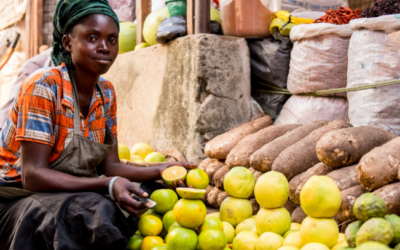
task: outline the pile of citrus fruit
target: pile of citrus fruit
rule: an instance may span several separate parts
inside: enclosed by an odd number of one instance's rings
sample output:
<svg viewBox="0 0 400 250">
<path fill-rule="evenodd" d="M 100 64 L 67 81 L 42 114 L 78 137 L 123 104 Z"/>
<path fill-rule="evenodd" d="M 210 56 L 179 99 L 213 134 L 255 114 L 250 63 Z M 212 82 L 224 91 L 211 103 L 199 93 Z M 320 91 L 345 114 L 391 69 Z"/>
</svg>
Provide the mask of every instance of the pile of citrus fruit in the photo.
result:
<svg viewBox="0 0 400 250">
<path fill-rule="evenodd" d="M 350 247 L 357 247 L 357 249 L 365 249 L 384 250 L 391 249 L 387 246 L 392 246 L 396 250 L 400 249 L 400 217 L 394 214 L 387 215 L 387 209 L 386 204 L 381 197 L 373 193 L 365 193 L 357 199 L 353 207 L 353 211 L 358 220 L 349 225 L 346 230 L 346 235 L 347 241 Z"/>
<path fill-rule="evenodd" d="M 118 146 L 118 150 L 119 158 L 122 160 L 128 160 L 132 162 L 139 163 L 145 163 L 164 162 L 165 160 L 165 156 L 158 152 L 154 152 L 151 146 L 145 143 L 138 143 L 134 145 L 130 150 L 128 146 L 119 143 Z"/>
</svg>

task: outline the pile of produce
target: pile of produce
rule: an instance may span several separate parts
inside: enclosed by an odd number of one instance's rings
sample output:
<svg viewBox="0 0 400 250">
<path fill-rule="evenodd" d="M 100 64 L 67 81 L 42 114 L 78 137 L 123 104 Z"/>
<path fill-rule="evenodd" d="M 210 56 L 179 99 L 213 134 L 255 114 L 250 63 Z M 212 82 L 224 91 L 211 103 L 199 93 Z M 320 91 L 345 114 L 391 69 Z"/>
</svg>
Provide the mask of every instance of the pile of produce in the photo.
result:
<svg viewBox="0 0 400 250">
<path fill-rule="evenodd" d="M 346 239 L 349 247 L 360 249 L 371 249 L 380 250 L 389 249 L 389 245 L 395 249 L 400 249 L 400 216 L 393 214 L 387 215 L 387 207 L 385 201 L 379 196 L 373 193 L 367 193 L 360 196 L 356 201 L 353 208 L 355 214 L 358 220 L 349 225 L 346 230 Z M 371 248 L 367 248 L 368 245 Z"/>
<path fill-rule="evenodd" d="M 361 195 L 372 190 L 386 201 L 389 214 L 400 214 L 400 185 L 399 181 L 400 152 L 400 139 L 396 135 L 378 128 L 370 127 L 354 127 L 349 123 L 342 120 L 329 121 L 315 121 L 306 125 L 290 124 L 273 126 L 267 116 L 243 125 L 217 137 L 206 144 L 206 154 L 209 158 L 205 159 L 199 167 L 207 173 L 210 179 L 210 185 L 203 200 L 206 204 L 219 209 L 223 202 L 229 195 L 224 187 L 223 183 L 230 169 L 234 169 L 238 166 L 247 168 L 252 172 L 257 186 L 261 175 L 272 170 L 283 174 L 289 182 L 289 200 L 285 205 L 291 215 L 292 221 L 300 223 L 307 217 L 307 213 L 303 210 L 300 195 L 305 183 L 314 176 L 324 175 L 333 181 L 341 193 L 341 204 L 333 219 L 339 224 L 356 219 L 352 208 L 356 199 Z M 260 204 L 252 194 L 249 198 L 255 215 L 260 208 Z"/>
<path fill-rule="evenodd" d="M 127 160 L 136 163 L 149 163 L 164 162 L 166 161 L 166 157 L 164 155 L 159 152 L 154 152 L 152 147 L 149 145 L 145 143 L 138 143 L 134 145 L 130 150 L 128 146 L 119 143 L 118 146 L 118 150 L 119 158 L 122 160 Z"/>
<path fill-rule="evenodd" d="M 367 9 L 363 11 L 361 17 L 365 17 L 369 18 L 373 17 L 377 17 L 385 15 L 396 14 L 400 13 L 400 1 L 398 0 L 378 0 L 375 4 L 371 9 Z"/>
<path fill-rule="evenodd" d="M 331 9 L 329 11 L 325 12 L 327 14 L 316 20 L 315 21 L 314 23 L 329 23 L 337 25 L 348 24 L 351 20 L 360 18 L 361 14 L 361 9 L 351 10 L 350 7 L 345 8 L 341 6 L 335 11 Z"/>
</svg>

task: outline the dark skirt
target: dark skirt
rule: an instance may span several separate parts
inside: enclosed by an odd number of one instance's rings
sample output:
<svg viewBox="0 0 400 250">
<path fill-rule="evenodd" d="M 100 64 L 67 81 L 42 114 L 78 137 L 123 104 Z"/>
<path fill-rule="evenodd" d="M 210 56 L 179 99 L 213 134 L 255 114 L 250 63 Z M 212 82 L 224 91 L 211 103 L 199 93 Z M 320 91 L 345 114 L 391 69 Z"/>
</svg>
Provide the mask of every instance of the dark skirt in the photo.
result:
<svg viewBox="0 0 400 250">
<path fill-rule="evenodd" d="M 111 246 L 115 249 L 123 249 L 126 239 L 134 234 L 133 230 L 125 217 L 116 205 L 111 201 L 100 194 L 89 192 L 82 193 L 38 193 L 25 198 L 14 200 L 0 199 L 0 250 L 33 250 L 38 249 L 42 250 L 49 249 L 61 250 L 72 249 L 112 249 Z"/>
<path fill-rule="evenodd" d="M 138 218 L 125 217 L 116 204 L 101 194 L 90 192 L 80 193 L 37 193 L 28 197 L 14 200 L 0 198 L 0 250 L 89 250 L 94 249 L 99 250 L 106 249 L 115 250 L 126 249 L 126 241 L 134 234 L 137 229 Z M 166 188 L 165 185 L 152 181 L 142 183 L 141 188 L 149 194 L 158 189 Z"/>
</svg>

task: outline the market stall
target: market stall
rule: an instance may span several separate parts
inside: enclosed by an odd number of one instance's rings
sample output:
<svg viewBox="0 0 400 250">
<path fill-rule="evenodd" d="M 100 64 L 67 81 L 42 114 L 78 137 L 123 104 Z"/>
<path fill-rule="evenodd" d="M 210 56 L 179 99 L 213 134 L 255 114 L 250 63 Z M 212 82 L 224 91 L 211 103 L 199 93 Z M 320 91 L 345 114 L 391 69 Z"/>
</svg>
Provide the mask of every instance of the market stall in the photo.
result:
<svg viewBox="0 0 400 250">
<path fill-rule="evenodd" d="M 147 44 L 137 47 L 136 51 L 122 54 L 107 77 L 123 83 L 116 91 L 127 92 L 122 112 L 134 114 L 122 123 L 127 135 L 126 145 L 142 141 L 151 145 L 155 151 L 170 148 L 178 149 L 187 160 L 200 163 L 198 169 L 188 172 L 177 167 L 163 175 L 165 182 L 184 180 L 189 188 L 178 188 L 176 192 L 164 191 L 151 197 L 158 205 L 141 219 L 138 234 L 132 237 L 127 249 L 216 249 L 255 250 L 400 249 L 400 162 L 398 97 L 400 57 L 399 35 L 400 29 L 400 2 L 392 0 L 381 0 L 375 3 L 351 1 L 320 11 L 290 12 L 282 10 L 288 4 L 283 1 L 252 1 L 227 0 L 219 2 L 220 19 L 213 19 L 208 1 L 187 1 L 186 19 L 173 19 L 168 8 L 159 12 L 158 28 L 150 37 L 145 24 L 155 16 L 151 12 L 138 29 L 137 39 Z M 187 30 L 165 43 L 161 38 L 165 20 Z M 126 147 L 126 159 L 137 165 L 152 160 L 140 159 Z M 147 123 L 140 132 L 134 131 L 134 118 L 147 116 Z M 211 34 L 213 21 L 219 20 L 223 34 Z M 157 104 L 151 114 L 145 103 L 154 103 L 155 99 Z"/>
</svg>

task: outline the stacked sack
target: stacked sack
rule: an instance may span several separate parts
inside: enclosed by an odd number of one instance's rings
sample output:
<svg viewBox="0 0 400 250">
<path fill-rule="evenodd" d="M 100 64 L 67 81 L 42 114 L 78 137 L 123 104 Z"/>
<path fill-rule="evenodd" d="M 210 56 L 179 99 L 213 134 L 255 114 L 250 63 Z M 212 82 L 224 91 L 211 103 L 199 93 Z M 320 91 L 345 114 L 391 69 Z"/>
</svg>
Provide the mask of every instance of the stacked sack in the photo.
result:
<svg viewBox="0 0 400 250">
<path fill-rule="evenodd" d="M 317 23 L 315 24 L 299 25 L 292 28 L 290 35 L 291 40 L 295 42 L 291 55 L 290 68 L 287 85 L 288 90 L 294 94 L 310 93 L 315 91 L 346 87 L 347 79 L 347 73 L 348 49 L 352 32 L 349 25 L 337 25 L 325 23 Z M 307 96 L 291 96 L 284 106 L 275 124 L 288 124 L 292 123 L 307 124 L 316 120 L 331 120 L 340 119 L 347 120 L 348 104 L 346 98 L 346 93 L 337 93 L 335 94 L 329 94 L 323 97 Z"/>
<path fill-rule="evenodd" d="M 397 15 L 386 15 L 375 18 L 367 18 L 350 21 L 350 26 L 354 31 L 350 44 L 349 51 L 348 78 L 347 88 L 356 87 L 400 79 L 400 48 L 399 44 L 400 30 L 400 21 Z M 348 93 L 349 109 L 349 116 L 351 123 L 357 126 L 372 126 L 384 129 L 400 135 L 400 107 L 398 104 L 398 97 L 400 93 L 400 84 L 396 84 L 388 86 L 380 87 L 357 91 Z"/>
</svg>

